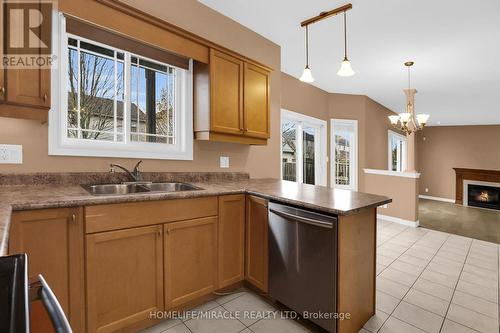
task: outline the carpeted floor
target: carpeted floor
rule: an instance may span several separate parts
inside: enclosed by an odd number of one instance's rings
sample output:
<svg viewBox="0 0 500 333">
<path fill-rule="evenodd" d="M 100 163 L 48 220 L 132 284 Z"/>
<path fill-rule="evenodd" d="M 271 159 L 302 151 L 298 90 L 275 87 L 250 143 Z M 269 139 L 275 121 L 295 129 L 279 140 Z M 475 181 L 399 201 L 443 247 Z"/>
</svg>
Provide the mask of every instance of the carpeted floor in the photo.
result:
<svg viewBox="0 0 500 333">
<path fill-rule="evenodd" d="M 419 216 L 420 226 L 431 229 L 473 238 L 500 244 L 500 211 L 496 211 L 478 208 L 466 207 L 449 203 L 423 199 L 419 199 Z"/>
</svg>

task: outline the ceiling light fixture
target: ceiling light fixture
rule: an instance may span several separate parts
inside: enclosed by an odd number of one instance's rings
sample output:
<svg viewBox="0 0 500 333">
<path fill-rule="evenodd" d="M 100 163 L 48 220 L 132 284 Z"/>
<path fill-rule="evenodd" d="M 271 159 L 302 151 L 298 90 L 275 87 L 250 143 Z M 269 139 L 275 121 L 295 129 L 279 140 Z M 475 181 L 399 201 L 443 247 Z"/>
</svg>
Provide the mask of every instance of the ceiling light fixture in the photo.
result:
<svg viewBox="0 0 500 333">
<path fill-rule="evenodd" d="M 314 82 L 314 77 L 313 79 L 312 73 L 309 67 L 309 52 L 308 31 L 308 25 L 306 25 L 305 28 L 305 36 L 306 56 L 306 64 L 301 77 L 300 78 L 301 81 L 309 83 Z"/>
<path fill-rule="evenodd" d="M 351 66 L 351 64 L 347 56 L 347 36 L 346 29 L 347 31 L 346 22 L 346 11 L 344 11 L 344 58 L 341 64 L 341 66 L 338 72 L 337 71 L 337 75 L 344 77 L 349 77 L 354 75 L 355 73 Z"/>
<path fill-rule="evenodd" d="M 425 114 L 419 114 L 415 115 L 414 106 L 414 97 L 418 90 L 411 88 L 410 73 L 410 69 L 415 63 L 411 61 L 409 61 L 404 64 L 408 70 L 408 89 L 404 89 L 405 94 L 407 98 L 406 112 L 395 115 L 388 116 L 392 126 L 404 132 L 409 135 L 424 128 L 430 116 L 431 115 Z"/>
<path fill-rule="evenodd" d="M 352 4 L 347 4 L 327 12 L 322 12 L 317 16 L 311 18 L 301 22 L 301 27 L 305 27 L 306 39 L 306 65 L 303 72 L 302 76 L 300 78 L 301 81 L 310 83 L 314 81 L 309 65 L 308 35 L 308 26 L 319 21 L 338 14 L 343 12 L 344 16 L 344 59 L 342 62 L 340 70 L 336 73 L 340 76 L 351 76 L 355 74 L 348 59 L 347 54 L 347 44 L 346 21 L 346 12 L 352 8 Z"/>
</svg>

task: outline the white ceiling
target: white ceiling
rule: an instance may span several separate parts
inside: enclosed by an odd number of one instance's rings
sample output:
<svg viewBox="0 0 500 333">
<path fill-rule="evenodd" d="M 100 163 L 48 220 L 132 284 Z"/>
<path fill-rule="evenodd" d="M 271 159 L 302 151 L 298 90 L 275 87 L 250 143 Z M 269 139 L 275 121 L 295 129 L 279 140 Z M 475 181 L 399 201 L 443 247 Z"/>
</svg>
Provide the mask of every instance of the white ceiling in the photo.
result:
<svg viewBox="0 0 500 333">
<path fill-rule="evenodd" d="M 416 61 L 412 71 L 412 86 L 418 90 L 415 105 L 417 113 L 429 113 L 431 117 L 429 125 L 500 124 L 500 104 L 497 100 L 500 95 L 500 0 L 466 1 L 462 0 L 352 0 L 353 10 L 348 12 L 348 41 L 349 57 L 357 75 L 350 78 L 343 78 L 336 75 L 343 55 L 342 15 L 309 26 L 310 44 L 310 66 L 316 81 L 312 84 L 329 92 L 342 93 L 365 94 L 396 112 L 403 112 L 406 99 L 402 91 L 407 86 L 407 74 L 403 64 L 407 60 Z M 299 23 L 303 20 L 344 4 L 349 0 L 199 0 L 203 3 L 262 35 L 281 46 L 282 71 L 298 78 L 304 66 L 304 32 Z"/>
</svg>

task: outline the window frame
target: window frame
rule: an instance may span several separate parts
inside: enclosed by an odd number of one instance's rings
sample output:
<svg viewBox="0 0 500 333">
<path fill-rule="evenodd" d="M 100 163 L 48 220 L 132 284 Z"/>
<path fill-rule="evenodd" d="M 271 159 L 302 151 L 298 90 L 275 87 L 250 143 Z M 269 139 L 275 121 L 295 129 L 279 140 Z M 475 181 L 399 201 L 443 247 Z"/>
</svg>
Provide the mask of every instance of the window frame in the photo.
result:
<svg viewBox="0 0 500 333">
<path fill-rule="evenodd" d="M 408 158 L 407 151 L 407 136 L 403 135 L 392 130 L 388 130 L 388 170 L 395 172 L 405 172 L 407 168 L 407 162 Z M 397 169 L 401 170 L 392 170 L 392 152 L 391 139 L 394 137 L 402 141 L 403 143 L 401 155 L 397 153 L 397 156 L 402 156 L 402 161 L 396 161 Z M 398 149 L 399 151 L 399 146 Z"/>
<path fill-rule="evenodd" d="M 331 182 L 330 187 L 334 188 L 345 189 L 354 191 L 358 191 L 358 162 L 359 164 L 358 143 L 359 138 L 358 129 L 358 120 L 352 119 L 340 119 L 332 118 L 330 121 L 331 132 L 330 139 L 330 166 Z M 336 147 L 335 136 L 335 130 L 339 125 L 348 126 L 352 126 L 354 134 L 354 142 L 351 148 L 353 149 L 350 154 L 351 161 L 350 162 L 350 167 L 349 174 L 351 182 L 349 185 L 336 184 L 335 169 L 336 171 L 335 158 Z"/>
<path fill-rule="evenodd" d="M 52 81 L 51 86 L 52 94 L 51 109 L 49 113 L 49 155 L 109 157 L 162 159 L 175 160 L 193 160 L 193 64 L 191 59 L 189 63 L 189 69 L 185 70 L 169 64 L 163 64 L 176 69 L 176 83 L 174 117 L 176 122 L 175 131 L 175 144 L 130 141 L 131 129 L 131 57 L 134 56 L 155 63 L 161 64 L 161 62 L 136 54 L 78 36 L 66 32 L 66 25 L 64 15 L 56 12 L 53 21 L 52 46 L 58 56 L 58 64 L 52 68 Z M 120 142 L 71 138 L 67 137 L 67 130 L 68 124 L 67 120 L 68 110 L 67 104 L 68 56 L 68 37 L 73 38 L 112 50 L 124 53 L 124 90 L 123 133 L 124 139 Z"/>
<path fill-rule="evenodd" d="M 284 119 L 295 122 L 297 123 L 296 138 L 297 145 L 296 174 L 296 182 L 303 183 L 303 125 L 305 124 L 309 127 L 316 129 L 317 137 L 317 141 L 315 138 L 315 185 L 327 186 L 327 153 L 327 137 L 326 133 L 327 129 L 327 122 L 323 120 L 284 109 L 281 109 L 280 126 L 280 179 L 283 179 L 283 163 L 282 140 L 282 123 Z"/>
</svg>

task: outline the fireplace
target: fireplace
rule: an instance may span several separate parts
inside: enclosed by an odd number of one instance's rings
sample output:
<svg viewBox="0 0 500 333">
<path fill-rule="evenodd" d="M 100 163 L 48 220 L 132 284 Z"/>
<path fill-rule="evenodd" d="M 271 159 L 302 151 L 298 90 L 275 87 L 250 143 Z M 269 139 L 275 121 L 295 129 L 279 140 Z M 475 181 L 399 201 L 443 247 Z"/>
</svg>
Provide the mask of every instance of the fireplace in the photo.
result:
<svg viewBox="0 0 500 333">
<path fill-rule="evenodd" d="M 478 206 L 475 204 L 469 204 L 469 185 L 482 185 L 486 187 L 491 187 L 496 189 L 500 188 L 500 170 L 464 169 L 466 168 L 454 168 L 456 175 L 456 192 L 455 203 L 462 205 L 471 205 Z M 476 204 L 483 206 L 486 196 L 484 193 L 482 198 L 478 198 L 480 202 Z M 488 193 L 488 201 L 490 197 L 490 193 Z M 498 207 L 494 209 L 499 209 Z"/>
<path fill-rule="evenodd" d="M 500 187 L 490 186 L 478 184 L 468 184 L 467 188 L 467 196 L 468 200 L 467 205 L 470 206 L 500 210 Z"/>
</svg>

